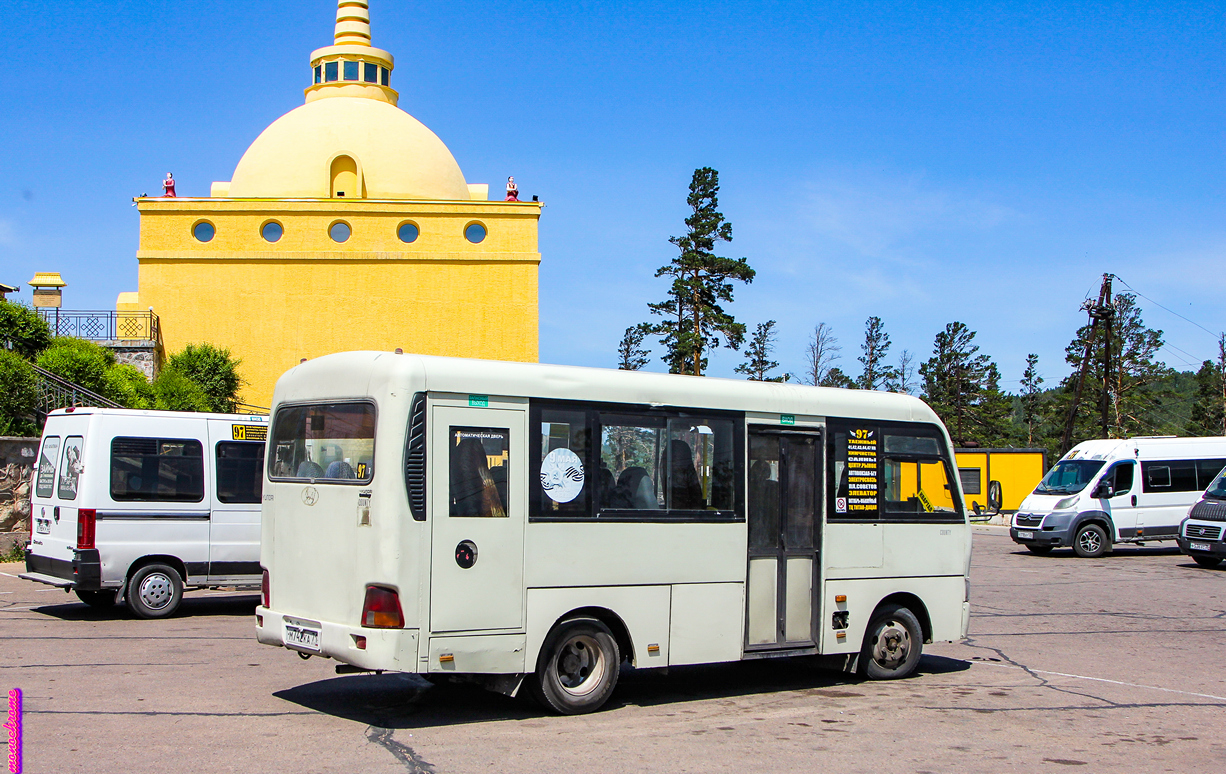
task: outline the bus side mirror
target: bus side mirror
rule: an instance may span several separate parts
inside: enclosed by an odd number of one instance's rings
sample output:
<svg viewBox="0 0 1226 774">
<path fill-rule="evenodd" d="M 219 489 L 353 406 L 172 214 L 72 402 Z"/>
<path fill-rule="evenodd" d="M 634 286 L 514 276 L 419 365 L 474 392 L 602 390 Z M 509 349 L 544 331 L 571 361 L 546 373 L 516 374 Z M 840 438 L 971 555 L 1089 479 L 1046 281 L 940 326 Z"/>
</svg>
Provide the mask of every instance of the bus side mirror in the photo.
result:
<svg viewBox="0 0 1226 774">
<path fill-rule="evenodd" d="M 1109 499 L 1113 497 L 1114 493 L 1112 485 L 1107 482 L 1099 482 L 1091 496 L 1095 499 Z"/>
<path fill-rule="evenodd" d="M 987 492 L 988 510 L 994 513 L 999 513 L 1003 503 L 1003 490 L 1000 482 L 994 480 L 989 482 Z"/>
</svg>

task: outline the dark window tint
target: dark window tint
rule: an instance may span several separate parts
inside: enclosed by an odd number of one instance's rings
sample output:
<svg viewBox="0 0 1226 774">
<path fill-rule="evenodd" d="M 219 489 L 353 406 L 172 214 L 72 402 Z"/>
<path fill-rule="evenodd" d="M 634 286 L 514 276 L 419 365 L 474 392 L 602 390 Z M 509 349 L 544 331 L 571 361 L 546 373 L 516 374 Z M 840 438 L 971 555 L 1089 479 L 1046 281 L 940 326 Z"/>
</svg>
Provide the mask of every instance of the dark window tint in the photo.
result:
<svg viewBox="0 0 1226 774">
<path fill-rule="evenodd" d="M 731 420 L 693 417 L 675 417 L 668 420 L 668 465 L 664 477 L 667 507 L 671 510 L 731 511 L 733 507 L 734 488 L 733 439 L 733 428 Z"/>
<path fill-rule="evenodd" d="M 380 68 L 381 74 L 381 85 L 385 86 L 389 86 L 389 70 L 386 68 Z"/>
<path fill-rule="evenodd" d="M 976 495 L 981 494 L 981 468 L 959 468 L 959 477 L 962 488 L 964 494 L 969 495 L 974 494 Z"/>
<path fill-rule="evenodd" d="M 1142 462 L 1143 480 L 1143 490 L 1148 493 L 1177 492 L 1185 492 L 1198 491 L 1196 472 L 1196 462 L 1188 460 L 1162 461 Z"/>
<path fill-rule="evenodd" d="M 779 518 L 781 451 L 778 436 L 750 434 L 748 503 L 749 545 L 750 549 L 771 549 L 777 547 L 779 535 Z"/>
<path fill-rule="evenodd" d="M 1118 464 L 1113 468 L 1113 490 L 1116 495 L 1125 494 L 1131 491 L 1134 479 L 1134 464 L 1130 462 L 1126 463 Z"/>
<path fill-rule="evenodd" d="M 70 436 L 65 439 L 58 486 L 58 495 L 61 500 L 75 500 L 77 496 L 80 476 L 82 469 L 83 438 L 79 436 Z"/>
<path fill-rule="evenodd" d="M 953 520 L 962 518 L 962 505 L 953 484 L 953 470 L 940 429 L 927 424 L 882 426 L 852 420 L 830 421 L 830 466 L 832 502 L 828 511 L 830 520 Z"/>
<path fill-rule="evenodd" d="M 599 487 L 603 493 L 611 491 L 615 484 L 612 472 L 603 465 L 590 476 L 587 468 L 590 443 L 590 431 L 585 410 L 542 409 L 540 425 L 540 460 L 537 514 L 553 516 L 563 515 L 588 516 L 592 514 L 590 502 L 593 487 Z"/>
<path fill-rule="evenodd" d="M 329 62 L 324 64 L 325 72 L 325 82 L 334 82 L 338 80 L 339 66 L 338 62 Z"/>
<path fill-rule="evenodd" d="M 605 477 L 607 472 L 606 486 L 598 486 L 600 497 L 597 507 L 601 510 L 661 510 L 665 507 L 663 489 L 659 486 L 662 472 L 667 463 L 666 419 L 662 417 L 643 417 L 601 414 L 600 476 Z"/>
<path fill-rule="evenodd" d="M 508 500 L 509 446 L 509 428 L 458 427 L 452 426 L 449 430 L 450 462 L 449 489 L 450 509 L 448 514 L 452 517 L 506 517 Z"/>
<path fill-rule="evenodd" d="M 378 76 L 378 67 L 376 64 L 368 63 L 364 63 L 363 74 L 363 80 L 368 83 L 376 83 Z"/>
<path fill-rule="evenodd" d="M 814 544 L 814 521 L 817 516 L 817 502 L 816 497 L 818 490 L 817 476 L 818 440 L 812 437 L 784 437 L 784 443 L 787 455 L 787 509 L 785 517 L 785 547 L 789 549 L 811 548 Z"/>
<path fill-rule="evenodd" d="M 264 452 L 264 444 L 245 442 L 223 442 L 216 445 L 216 456 L 217 496 L 221 503 L 259 503 L 261 499 Z"/>
<path fill-rule="evenodd" d="M 357 62 L 346 61 L 344 64 L 344 81 L 357 81 L 359 77 L 359 63 Z"/>
<path fill-rule="evenodd" d="M 161 501 L 198 502 L 203 499 L 204 487 L 203 455 L 202 444 L 195 439 L 169 439 L 117 437 L 111 441 L 111 479 L 110 488 L 112 499 L 119 501 Z"/>
<path fill-rule="evenodd" d="M 314 68 L 314 83 L 317 84 L 321 83 L 322 79 L 322 66 L 318 65 Z"/>
<path fill-rule="evenodd" d="M 376 413 L 374 404 L 359 402 L 286 406 L 278 409 L 274 422 L 271 446 L 274 456 L 269 465 L 270 478 L 355 483 L 367 483 L 372 479 Z"/>
<path fill-rule="evenodd" d="M 35 494 L 41 498 L 51 498 L 54 494 L 54 487 L 56 479 L 56 470 L 61 442 L 60 437 L 50 436 L 44 439 L 40 454 L 36 479 Z"/>
<path fill-rule="evenodd" d="M 1202 490 L 1206 489 L 1218 476 L 1226 465 L 1226 459 L 1210 459 L 1196 461 L 1197 475 L 1197 487 Z"/>
</svg>

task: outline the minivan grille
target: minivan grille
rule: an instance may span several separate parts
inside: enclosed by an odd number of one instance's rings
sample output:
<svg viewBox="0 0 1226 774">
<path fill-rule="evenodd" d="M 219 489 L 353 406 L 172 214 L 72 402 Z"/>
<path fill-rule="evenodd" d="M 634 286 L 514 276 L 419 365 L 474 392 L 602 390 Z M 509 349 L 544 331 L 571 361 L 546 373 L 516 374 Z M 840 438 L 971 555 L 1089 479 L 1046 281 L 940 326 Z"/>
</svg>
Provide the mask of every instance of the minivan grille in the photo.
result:
<svg viewBox="0 0 1226 774">
<path fill-rule="evenodd" d="M 1020 527 L 1037 527 L 1042 523 L 1043 517 L 1042 515 L 1022 514 L 1017 514 L 1015 521 L 1016 525 Z"/>
<path fill-rule="evenodd" d="M 1217 540 L 1221 537 L 1222 527 L 1188 524 L 1185 528 L 1185 537 L 1190 538 L 1201 538 L 1209 540 Z"/>
<path fill-rule="evenodd" d="M 1226 502 L 1211 500 L 1201 500 L 1193 506 L 1189 514 L 1190 518 L 1199 520 L 1214 521 L 1226 521 Z"/>
</svg>

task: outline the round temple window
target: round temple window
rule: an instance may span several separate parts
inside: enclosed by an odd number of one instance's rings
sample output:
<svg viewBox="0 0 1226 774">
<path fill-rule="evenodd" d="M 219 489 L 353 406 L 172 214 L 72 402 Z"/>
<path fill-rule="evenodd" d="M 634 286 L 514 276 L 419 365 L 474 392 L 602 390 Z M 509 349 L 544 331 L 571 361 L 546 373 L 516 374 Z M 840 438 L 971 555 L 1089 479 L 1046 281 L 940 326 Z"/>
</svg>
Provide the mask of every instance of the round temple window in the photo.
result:
<svg viewBox="0 0 1226 774">
<path fill-rule="evenodd" d="M 419 237 L 419 229 L 417 225 L 411 222 L 405 222 L 399 226 L 397 233 L 399 239 L 405 243 L 412 243 Z"/>
<path fill-rule="evenodd" d="M 209 221 L 200 221 L 193 226 L 192 233 L 195 238 L 201 242 L 209 242 L 215 237 L 215 228 Z"/>
<path fill-rule="evenodd" d="M 486 238 L 487 234 L 486 228 L 481 223 L 471 223 L 465 229 L 465 238 L 470 242 L 474 244 L 479 244 Z"/>
<path fill-rule="evenodd" d="M 342 221 L 337 221 L 330 226 L 329 231 L 329 235 L 334 242 L 341 243 L 347 241 L 351 235 L 351 229 L 349 225 Z"/>
<path fill-rule="evenodd" d="M 283 228 L 281 224 L 275 221 L 269 221 L 261 227 L 261 237 L 268 242 L 273 243 L 277 242 L 283 236 Z"/>
</svg>

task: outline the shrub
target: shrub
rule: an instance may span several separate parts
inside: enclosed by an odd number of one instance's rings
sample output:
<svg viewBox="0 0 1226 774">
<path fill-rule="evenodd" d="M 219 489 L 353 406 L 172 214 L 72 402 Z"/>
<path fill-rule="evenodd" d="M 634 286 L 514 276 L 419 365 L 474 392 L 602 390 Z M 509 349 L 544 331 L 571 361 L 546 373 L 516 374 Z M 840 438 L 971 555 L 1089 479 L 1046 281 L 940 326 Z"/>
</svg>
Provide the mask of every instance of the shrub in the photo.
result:
<svg viewBox="0 0 1226 774">
<path fill-rule="evenodd" d="M 106 372 L 115 365 L 115 355 L 111 350 L 89 341 L 82 339 L 67 337 L 56 337 L 50 346 L 39 355 L 37 363 L 40 367 L 80 386 L 99 394 L 106 394 Z"/>
<path fill-rule="evenodd" d="M 28 360 L 33 360 L 52 343 L 52 334 L 49 326 L 35 310 L 23 304 L 0 300 L 0 347 L 13 352 Z"/>
<path fill-rule="evenodd" d="M 27 362 L 15 353 L 0 349 L 0 435 L 32 436 L 39 434 L 33 420 L 37 399 L 37 386 L 36 373 Z"/>
<path fill-rule="evenodd" d="M 140 409 L 153 408 L 155 403 L 155 390 L 142 371 L 129 364 L 117 364 L 106 371 L 104 378 L 105 388 L 102 394 L 106 397 L 127 408 Z"/>
<path fill-rule="evenodd" d="M 154 408 L 163 410 L 212 412 L 212 401 L 200 386 L 171 366 L 166 366 L 161 371 L 152 386 L 154 397 Z"/>
<path fill-rule="evenodd" d="M 187 344 L 184 349 L 169 358 L 168 367 L 175 370 L 199 386 L 209 403 L 208 411 L 230 413 L 234 411 L 242 381 L 237 371 L 241 361 L 232 357 L 229 349 L 219 348 L 207 343 Z"/>
</svg>

